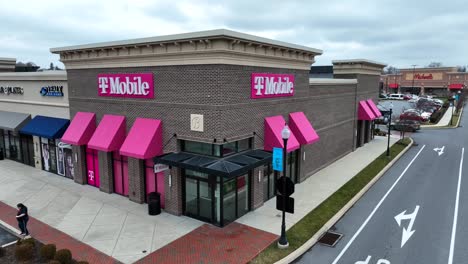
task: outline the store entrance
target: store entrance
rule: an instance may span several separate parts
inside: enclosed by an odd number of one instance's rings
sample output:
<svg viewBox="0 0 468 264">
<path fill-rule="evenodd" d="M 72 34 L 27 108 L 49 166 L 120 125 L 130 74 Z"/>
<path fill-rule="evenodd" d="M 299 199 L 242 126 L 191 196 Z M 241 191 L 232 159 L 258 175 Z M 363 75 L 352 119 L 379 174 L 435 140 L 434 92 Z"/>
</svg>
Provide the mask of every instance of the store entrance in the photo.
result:
<svg viewBox="0 0 468 264">
<path fill-rule="evenodd" d="M 185 214 L 194 218 L 200 219 L 200 220 L 212 223 L 214 222 L 214 210 L 215 206 L 214 191 L 213 184 L 210 184 L 209 180 L 204 178 L 198 177 L 193 177 L 186 174 L 185 187 Z"/>
<path fill-rule="evenodd" d="M 87 148 L 86 151 L 86 155 L 87 175 L 87 182 L 88 184 L 99 188 L 100 186 L 99 172 L 99 168 L 98 151 L 93 149 Z"/>
</svg>

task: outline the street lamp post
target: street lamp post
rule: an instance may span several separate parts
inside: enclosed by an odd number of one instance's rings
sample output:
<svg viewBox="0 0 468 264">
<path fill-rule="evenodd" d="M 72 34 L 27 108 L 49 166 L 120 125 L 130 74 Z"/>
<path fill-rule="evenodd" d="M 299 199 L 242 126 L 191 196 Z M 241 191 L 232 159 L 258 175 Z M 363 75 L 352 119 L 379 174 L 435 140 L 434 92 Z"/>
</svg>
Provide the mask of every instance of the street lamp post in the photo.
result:
<svg viewBox="0 0 468 264">
<path fill-rule="evenodd" d="M 386 152 L 387 157 L 390 157 L 390 141 L 391 125 L 392 113 L 393 103 L 391 103 L 390 106 L 390 108 L 388 120 L 388 135 L 387 150 L 387 154 Z"/>
<path fill-rule="evenodd" d="M 278 241 L 278 248 L 283 249 L 289 248 L 289 244 L 286 237 L 285 213 L 286 207 L 286 173 L 286 169 L 287 147 L 287 142 L 290 136 L 291 132 L 288 127 L 286 123 L 281 133 L 284 147 L 283 148 L 283 184 L 282 188 L 283 188 L 282 192 L 283 196 L 282 206 L 282 216 L 281 235 L 279 240 Z"/>
<path fill-rule="evenodd" d="M 415 67 L 418 65 L 412 65 L 413 67 L 413 72 L 412 85 L 411 92 L 414 92 L 414 83 L 415 71 Z"/>
</svg>

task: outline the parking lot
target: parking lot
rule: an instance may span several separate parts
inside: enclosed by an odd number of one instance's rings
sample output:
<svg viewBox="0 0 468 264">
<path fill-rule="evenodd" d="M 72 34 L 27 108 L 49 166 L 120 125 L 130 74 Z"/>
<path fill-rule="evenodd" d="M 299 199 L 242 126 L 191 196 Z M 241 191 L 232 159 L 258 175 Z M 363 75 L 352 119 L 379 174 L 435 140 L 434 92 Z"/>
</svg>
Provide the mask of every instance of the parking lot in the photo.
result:
<svg viewBox="0 0 468 264">
<path fill-rule="evenodd" d="M 393 112 L 392 117 L 393 121 L 394 120 L 398 119 L 400 115 L 404 110 L 413 108 L 415 107 L 415 103 L 409 103 L 408 101 L 404 100 L 382 100 L 378 102 L 378 105 L 382 107 L 388 111 L 391 107 Z M 390 106 L 393 104 L 393 107 Z"/>
</svg>

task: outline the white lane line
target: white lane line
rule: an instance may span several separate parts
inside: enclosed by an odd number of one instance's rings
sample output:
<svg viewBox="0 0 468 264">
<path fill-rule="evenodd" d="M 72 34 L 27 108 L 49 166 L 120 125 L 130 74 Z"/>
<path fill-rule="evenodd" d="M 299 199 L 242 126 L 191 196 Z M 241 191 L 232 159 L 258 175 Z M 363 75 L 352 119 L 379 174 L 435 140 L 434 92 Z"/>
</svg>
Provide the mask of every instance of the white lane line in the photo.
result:
<svg viewBox="0 0 468 264">
<path fill-rule="evenodd" d="M 462 172 L 463 163 L 464 155 L 464 148 L 462 148 L 461 161 L 460 159 L 459 173 L 457 189 L 454 214 L 453 222 L 451 239 L 449 255 L 448 264 L 452 264 L 453 262 L 453 256 L 454 252 L 455 240 L 457 224 L 458 213 L 459 201 L 460 190 L 461 186 Z"/>
<path fill-rule="evenodd" d="M 387 197 L 406 172 L 416 159 L 425 147 L 427 145 L 424 145 L 419 151 L 416 155 L 407 166 L 405 169 L 394 183 L 387 192 L 382 198 L 361 226 L 339 254 L 335 259 L 332 264 L 336 264 L 341 258 L 360 233 L 364 228 Z"/>
</svg>

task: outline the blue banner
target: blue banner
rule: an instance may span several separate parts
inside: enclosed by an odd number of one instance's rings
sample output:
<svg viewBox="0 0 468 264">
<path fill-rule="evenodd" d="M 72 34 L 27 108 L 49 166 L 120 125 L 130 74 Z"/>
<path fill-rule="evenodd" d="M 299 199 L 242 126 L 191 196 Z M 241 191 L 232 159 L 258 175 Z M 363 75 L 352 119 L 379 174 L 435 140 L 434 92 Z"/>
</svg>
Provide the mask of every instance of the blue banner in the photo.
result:
<svg viewBox="0 0 468 264">
<path fill-rule="evenodd" d="M 273 170 L 278 171 L 283 171 L 283 149 L 281 148 L 273 148 L 273 156 L 272 158 Z"/>
</svg>

